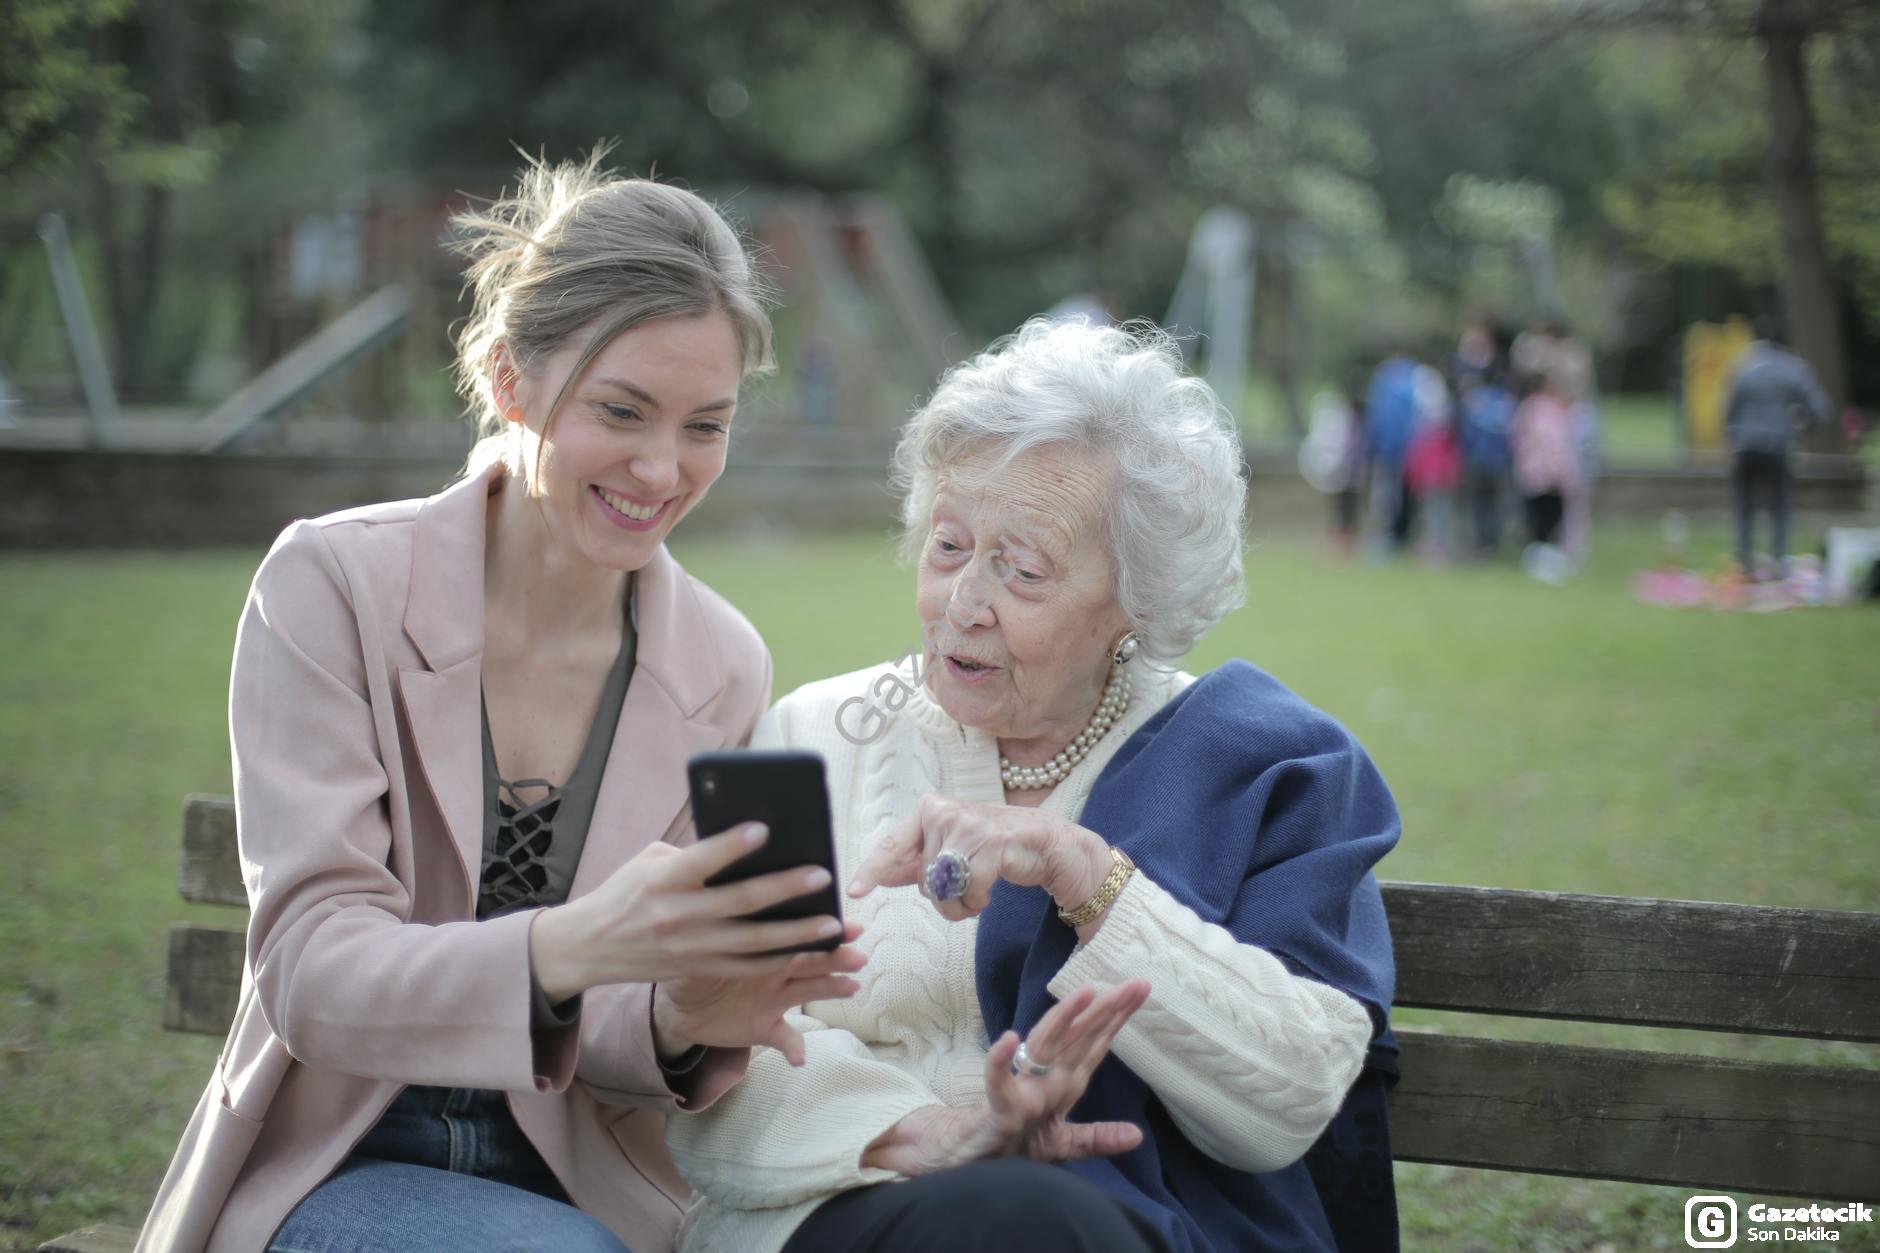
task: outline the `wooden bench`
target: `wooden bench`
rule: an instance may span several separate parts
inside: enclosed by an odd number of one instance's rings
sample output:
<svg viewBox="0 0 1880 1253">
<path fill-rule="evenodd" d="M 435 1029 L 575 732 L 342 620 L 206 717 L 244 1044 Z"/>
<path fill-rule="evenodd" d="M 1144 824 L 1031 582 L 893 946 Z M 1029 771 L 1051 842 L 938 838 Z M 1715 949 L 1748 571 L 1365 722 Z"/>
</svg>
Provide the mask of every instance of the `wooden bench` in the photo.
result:
<svg viewBox="0 0 1880 1253">
<path fill-rule="evenodd" d="M 1735 1061 L 1633 1049 L 1501 1041 L 1399 1027 L 1403 1074 L 1390 1099 L 1394 1160 L 1743 1192 L 1816 1201 L 1873 1201 L 1880 1190 L 1880 1070 Z M 1880 914 L 1389 882 L 1382 885 L 1398 964 L 1396 1007 L 1880 1044 Z M 237 1005 L 244 958 L 243 931 L 178 923 L 170 932 L 163 1023 L 167 1030 L 224 1035 Z M 190 902 L 246 907 L 230 799 L 196 796 L 186 801 L 179 891 Z M 42 1253 L 120 1253 L 135 1235 L 120 1228 L 90 1228 L 41 1246 Z"/>
</svg>

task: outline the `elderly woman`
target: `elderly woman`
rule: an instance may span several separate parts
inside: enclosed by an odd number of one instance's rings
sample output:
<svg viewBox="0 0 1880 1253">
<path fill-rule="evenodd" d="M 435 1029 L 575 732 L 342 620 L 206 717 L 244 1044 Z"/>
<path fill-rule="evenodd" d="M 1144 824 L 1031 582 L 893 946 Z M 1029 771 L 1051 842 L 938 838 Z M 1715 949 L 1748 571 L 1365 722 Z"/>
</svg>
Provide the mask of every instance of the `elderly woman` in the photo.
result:
<svg viewBox="0 0 1880 1253">
<path fill-rule="evenodd" d="M 807 1041 L 803 1068 L 760 1051 L 745 1083 L 667 1134 L 695 1194 L 680 1247 L 742 1253 L 883 1249 L 1213 1250 L 1374 1248 L 1395 1238 L 1378 1071 L 1393 1047 L 1386 1024 L 1394 967 L 1373 865 L 1397 840 L 1398 818 L 1386 786 L 1351 735 L 1261 671 L 1236 660 L 1197 679 L 1172 665 L 1240 601 L 1243 488 L 1231 422 L 1159 332 L 1031 323 L 1004 345 L 953 370 L 907 429 L 896 456 L 924 636 L 914 676 L 894 663 L 812 684 L 787 697 L 759 723 L 753 745 L 817 750 L 827 758 L 839 860 L 870 959 L 854 999 L 810 1002 L 791 1018 Z M 1361 1113 L 1369 1143 L 1326 1131 Z"/>
</svg>

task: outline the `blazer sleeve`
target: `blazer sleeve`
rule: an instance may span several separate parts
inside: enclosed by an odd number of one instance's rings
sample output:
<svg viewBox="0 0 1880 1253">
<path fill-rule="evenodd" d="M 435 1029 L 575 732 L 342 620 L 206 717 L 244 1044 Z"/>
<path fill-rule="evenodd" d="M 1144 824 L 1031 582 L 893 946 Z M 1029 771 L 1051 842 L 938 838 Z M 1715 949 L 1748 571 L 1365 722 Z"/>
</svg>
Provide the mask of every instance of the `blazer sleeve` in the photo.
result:
<svg viewBox="0 0 1880 1253">
<path fill-rule="evenodd" d="M 690 1112 L 707 1108 L 744 1077 L 751 1060 L 750 1048 L 708 1048 L 697 1065 L 679 1075 L 659 1067 L 652 1032 L 652 998 L 656 984 L 603 985 L 584 992 L 575 1073 L 596 1099 L 609 1104 Z M 748 746 L 755 725 L 769 703 L 773 672 L 771 655 L 754 630 L 745 624 L 749 638 L 736 641 L 739 656 L 752 656 L 757 664 L 748 669 L 757 681 L 729 696 L 738 746 Z M 678 845 L 691 844 L 697 837 L 688 809 L 666 838 Z"/>
<path fill-rule="evenodd" d="M 530 1024 L 529 928 L 537 911 L 439 925 L 409 924 L 410 894 L 388 867 L 392 844 L 388 779 L 380 748 L 391 717 L 389 688 L 370 684 L 365 639 L 345 572 L 319 524 L 297 523 L 280 537 L 256 574 L 239 626 L 231 679 L 230 720 L 239 851 L 251 906 L 247 953 L 261 1010 L 270 1028 L 297 1060 L 345 1073 L 407 1083 L 545 1091 L 562 1091 L 572 1078 L 574 1049 L 548 1050 L 542 1070 Z"/>
</svg>

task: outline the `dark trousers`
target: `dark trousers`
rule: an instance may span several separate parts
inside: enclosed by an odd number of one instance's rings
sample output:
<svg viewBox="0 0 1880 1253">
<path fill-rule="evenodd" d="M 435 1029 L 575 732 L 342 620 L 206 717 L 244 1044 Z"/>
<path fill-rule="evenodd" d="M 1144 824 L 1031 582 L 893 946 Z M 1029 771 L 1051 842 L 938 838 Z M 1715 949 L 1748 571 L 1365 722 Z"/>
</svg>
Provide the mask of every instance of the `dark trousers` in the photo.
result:
<svg viewBox="0 0 1880 1253">
<path fill-rule="evenodd" d="M 1020 1158 L 997 1158 L 975 1162 L 899 1183 L 874 1185 L 845 1192 L 818 1207 L 786 1244 L 783 1253 L 1017 1253 L 1168 1253 L 1166 1244 L 1135 1211 L 1070 1171 Z"/>
<path fill-rule="evenodd" d="M 1506 474 L 1490 470 L 1475 469 L 1468 472 L 1465 485 L 1468 498 L 1473 529 L 1473 543 L 1475 551 L 1480 554 L 1492 554 L 1500 548 L 1504 523 L 1503 510 L 1503 493 Z"/>
<path fill-rule="evenodd" d="M 1773 554 L 1780 566 L 1786 559 L 1791 490 L 1787 454 L 1779 452 L 1744 450 L 1735 453 L 1732 480 L 1738 563 L 1744 571 L 1751 571 L 1754 514 L 1759 498 L 1766 504 L 1772 520 Z"/>
<path fill-rule="evenodd" d="M 1401 477 L 1395 512 L 1391 522 L 1390 535 L 1393 546 L 1399 550 L 1407 548 L 1417 519 L 1419 501 L 1407 478 Z"/>
<path fill-rule="evenodd" d="M 1348 536 L 1356 534 L 1360 522 L 1361 510 L 1361 498 L 1359 486 L 1355 482 L 1333 494 L 1333 530 L 1337 533 Z"/>
<path fill-rule="evenodd" d="M 1564 497 L 1557 491 L 1525 497 L 1525 507 L 1530 541 L 1534 543 L 1555 544 L 1564 516 Z"/>
</svg>

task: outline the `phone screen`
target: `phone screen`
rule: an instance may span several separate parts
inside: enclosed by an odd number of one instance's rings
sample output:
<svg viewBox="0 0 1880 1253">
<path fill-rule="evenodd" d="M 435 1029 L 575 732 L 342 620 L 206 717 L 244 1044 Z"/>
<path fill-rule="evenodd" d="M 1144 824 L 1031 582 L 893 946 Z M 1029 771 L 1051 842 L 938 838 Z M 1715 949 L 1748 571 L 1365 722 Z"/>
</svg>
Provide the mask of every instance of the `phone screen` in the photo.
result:
<svg viewBox="0 0 1880 1253">
<path fill-rule="evenodd" d="M 796 750 L 746 750 L 723 751 L 694 755 L 688 764 L 694 822 L 700 838 L 716 834 L 744 822 L 761 821 L 771 832 L 766 844 L 706 881 L 710 887 L 766 874 L 821 865 L 830 872 L 831 882 L 822 889 L 780 903 L 750 916 L 752 920 L 766 921 L 841 914 L 824 761 L 819 753 Z M 829 951 L 839 946 L 839 937 L 778 951 Z"/>
</svg>

